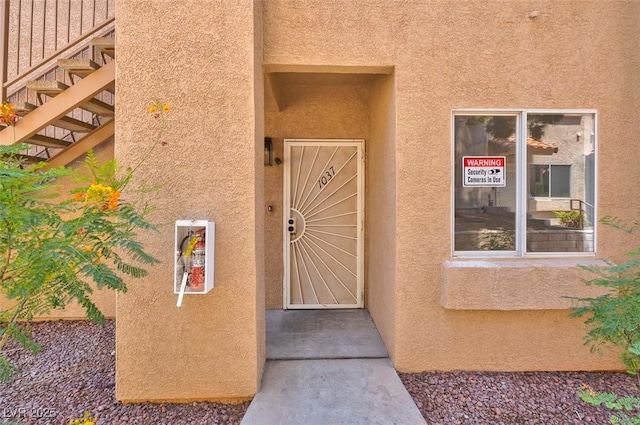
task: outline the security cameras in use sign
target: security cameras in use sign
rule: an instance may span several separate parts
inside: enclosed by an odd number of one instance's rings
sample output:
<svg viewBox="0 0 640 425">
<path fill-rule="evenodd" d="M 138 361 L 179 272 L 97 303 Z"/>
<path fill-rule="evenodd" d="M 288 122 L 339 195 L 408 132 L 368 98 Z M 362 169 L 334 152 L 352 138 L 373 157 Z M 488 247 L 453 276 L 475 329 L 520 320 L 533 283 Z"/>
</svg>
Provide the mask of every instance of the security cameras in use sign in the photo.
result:
<svg viewBox="0 0 640 425">
<path fill-rule="evenodd" d="M 505 156 L 492 156 L 488 157 L 482 156 L 465 156 L 463 159 L 463 187 L 505 187 L 506 183 Z"/>
</svg>

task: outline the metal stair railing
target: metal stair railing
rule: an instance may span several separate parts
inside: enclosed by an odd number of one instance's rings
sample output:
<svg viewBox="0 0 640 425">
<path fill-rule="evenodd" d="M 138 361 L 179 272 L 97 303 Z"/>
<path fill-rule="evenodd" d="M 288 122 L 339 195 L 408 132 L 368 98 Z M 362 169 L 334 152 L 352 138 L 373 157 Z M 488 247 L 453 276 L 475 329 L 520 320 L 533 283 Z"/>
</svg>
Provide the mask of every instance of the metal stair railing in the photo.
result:
<svg viewBox="0 0 640 425">
<path fill-rule="evenodd" d="M 584 229 L 585 225 L 589 225 L 588 220 L 589 217 L 588 212 L 585 206 L 593 210 L 594 206 L 580 199 L 570 199 L 570 211 L 579 211 L 578 223 L 575 223 L 578 229 Z"/>
</svg>

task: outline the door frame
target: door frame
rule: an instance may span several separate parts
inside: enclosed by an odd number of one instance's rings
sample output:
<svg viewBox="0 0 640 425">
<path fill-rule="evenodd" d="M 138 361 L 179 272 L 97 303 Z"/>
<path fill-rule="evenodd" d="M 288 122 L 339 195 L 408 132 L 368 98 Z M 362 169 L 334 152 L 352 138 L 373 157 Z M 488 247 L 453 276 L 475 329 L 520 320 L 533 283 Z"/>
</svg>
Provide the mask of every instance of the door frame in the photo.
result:
<svg viewBox="0 0 640 425">
<path fill-rule="evenodd" d="M 329 309 L 364 308 L 364 257 L 365 189 L 365 139 L 308 139 L 284 138 L 283 204 L 283 220 L 282 227 L 284 272 L 283 281 L 283 309 Z M 290 206 L 291 188 L 291 146 L 315 146 L 323 145 L 328 146 L 354 146 L 358 149 L 357 168 L 358 180 L 357 185 L 358 195 L 356 224 L 360 223 L 357 229 L 357 272 L 356 283 L 357 299 L 355 304 L 291 304 L 290 299 L 290 238 L 287 229 Z"/>
</svg>

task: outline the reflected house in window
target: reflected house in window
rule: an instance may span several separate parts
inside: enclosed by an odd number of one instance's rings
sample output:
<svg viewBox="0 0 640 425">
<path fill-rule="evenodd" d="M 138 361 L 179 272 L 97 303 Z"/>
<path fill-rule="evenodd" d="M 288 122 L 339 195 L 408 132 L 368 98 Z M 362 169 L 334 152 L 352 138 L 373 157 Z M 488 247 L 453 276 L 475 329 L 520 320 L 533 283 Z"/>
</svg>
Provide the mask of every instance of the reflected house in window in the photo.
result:
<svg viewBox="0 0 640 425">
<path fill-rule="evenodd" d="M 502 155 L 507 157 L 507 170 L 508 176 L 506 189 L 500 192 L 500 199 L 497 199 L 498 194 L 497 190 L 494 198 L 498 206 L 508 207 L 511 211 L 515 211 L 516 171 L 516 137 L 512 136 L 507 138 L 496 138 L 491 136 L 488 140 L 488 150 L 491 155 Z M 559 148 L 555 145 L 551 143 L 547 143 L 531 137 L 527 137 L 526 143 L 527 155 L 527 163 L 532 164 L 537 161 L 544 164 L 547 168 L 550 161 L 546 161 L 541 158 L 547 158 L 559 152 Z M 532 176 L 531 173 L 531 164 L 527 173 L 530 180 Z M 544 178 L 544 172 L 540 169 L 541 178 Z M 534 189 L 529 185 L 529 193 Z"/>
<path fill-rule="evenodd" d="M 493 146 L 493 153 L 511 156 L 515 156 L 516 146 L 516 139 L 514 135 L 506 139 L 490 138 L 489 141 L 490 151 Z M 537 155 L 550 155 L 558 153 L 558 147 L 552 144 L 543 142 L 528 136 L 527 141 L 527 153 Z"/>
</svg>

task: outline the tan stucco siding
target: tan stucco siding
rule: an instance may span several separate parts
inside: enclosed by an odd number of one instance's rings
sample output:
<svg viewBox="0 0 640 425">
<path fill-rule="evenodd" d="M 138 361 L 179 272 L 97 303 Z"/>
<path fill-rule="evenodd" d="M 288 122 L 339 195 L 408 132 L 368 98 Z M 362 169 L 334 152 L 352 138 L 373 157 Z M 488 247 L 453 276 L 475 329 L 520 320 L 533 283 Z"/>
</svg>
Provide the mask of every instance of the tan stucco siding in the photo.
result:
<svg viewBox="0 0 640 425">
<path fill-rule="evenodd" d="M 266 360 L 266 322 L 265 311 L 266 293 L 265 252 L 265 195 L 264 184 L 265 178 L 263 158 L 264 150 L 265 107 L 264 94 L 264 82 L 262 66 L 263 48 L 263 23 L 262 2 L 258 0 L 253 0 L 254 15 L 253 20 L 253 35 L 254 47 L 252 68 L 254 80 L 253 85 L 254 125 L 254 163 L 255 183 L 254 187 L 255 193 L 255 225 L 254 229 L 255 235 L 255 265 L 256 269 L 255 288 L 255 307 L 253 313 L 253 319 L 255 323 L 255 358 L 257 370 L 255 375 L 256 389 L 259 389 Z"/>
<path fill-rule="evenodd" d="M 596 297 L 605 294 L 607 290 L 596 285 L 586 286 L 583 281 L 595 278 L 593 273 L 580 267 L 607 267 L 605 261 L 586 258 L 544 259 L 482 259 L 478 260 L 468 259 L 444 262 L 442 266 L 441 305 L 447 310 L 565 310 L 579 305 L 575 298 Z"/>
<path fill-rule="evenodd" d="M 393 357 L 395 348 L 396 282 L 395 270 L 397 249 L 395 227 L 397 213 L 395 196 L 396 192 L 395 140 L 396 122 L 394 102 L 394 75 L 381 75 L 375 77 L 371 84 L 369 109 L 370 119 L 370 138 L 367 145 L 366 166 L 367 171 L 366 244 L 367 277 L 366 282 L 367 306 L 386 345 L 388 351 Z"/>
<path fill-rule="evenodd" d="M 313 64 L 319 66 L 395 66 L 395 105 L 397 126 L 395 135 L 396 209 L 395 324 L 383 323 L 377 326 L 395 328 L 393 346 L 393 362 L 399 370 L 460 369 L 530 370 L 555 369 L 607 369 L 620 366 L 612 357 L 591 356 L 581 343 L 584 330 L 581 321 L 567 318 L 568 311 L 448 311 L 441 304 L 442 262 L 451 259 L 451 109 L 459 108 L 592 108 L 598 110 L 599 165 L 599 214 L 614 214 L 630 222 L 635 220 L 640 202 L 627 194 L 636 193 L 640 182 L 634 170 L 638 151 L 634 138 L 640 126 L 633 116 L 638 89 L 637 19 L 640 5 L 634 2 L 560 1 L 525 2 L 481 1 L 448 2 L 423 0 L 411 2 L 289 1 L 270 0 L 265 2 L 265 66 Z M 617 258 L 632 245 L 617 242 L 617 232 L 599 225 L 598 256 Z M 549 280 L 562 278 L 550 273 Z"/>
<path fill-rule="evenodd" d="M 136 172 L 139 180 L 164 186 L 152 202 L 157 208 L 152 220 L 160 225 L 160 232 L 146 236 L 147 247 L 163 262 L 152 270 L 149 277 L 131 287 L 128 293 L 118 297 L 116 398 L 126 401 L 150 400 L 239 399 L 252 396 L 257 390 L 264 359 L 264 319 L 261 244 L 258 234 L 262 232 L 261 192 L 262 124 L 257 112 L 262 110 L 262 93 L 258 85 L 260 34 L 255 34 L 255 4 L 251 1 L 217 2 L 170 2 L 121 0 L 116 2 L 118 51 L 116 157 L 126 165 L 135 164 L 143 157 L 158 126 L 145 110 L 156 97 L 172 106 L 162 140 L 168 144 L 158 148 Z M 173 222 L 177 219 L 204 219 L 216 222 L 215 269 L 215 288 L 207 295 L 187 295 L 181 308 L 176 307 L 176 297 L 173 293 Z"/>
</svg>

